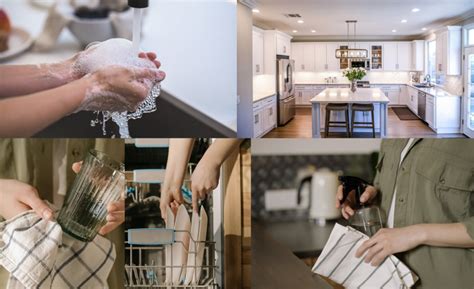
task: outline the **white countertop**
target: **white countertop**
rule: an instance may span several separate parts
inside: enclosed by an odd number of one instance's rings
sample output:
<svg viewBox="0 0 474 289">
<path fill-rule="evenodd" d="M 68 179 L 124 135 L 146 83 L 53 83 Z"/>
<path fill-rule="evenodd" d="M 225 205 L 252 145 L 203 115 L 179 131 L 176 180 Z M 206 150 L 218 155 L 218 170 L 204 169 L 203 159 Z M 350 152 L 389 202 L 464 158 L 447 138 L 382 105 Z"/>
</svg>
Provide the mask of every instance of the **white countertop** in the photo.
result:
<svg viewBox="0 0 474 289">
<path fill-rule="evenodd" d="M 254 92 L 253 95 L 253 102 L 256 102 L 265 98 L 276 95 L 276 92 L 273 90 L 267 90 L 269 91 L 264 91 Z"/>
<path fill-rule="evenodd" d="M 349 88 L 327 88 L 319 94 L 312 99 L 311 98 L 311 103 L 389 103 L 389 100 L 382 91 L 381 89 L 377 88 L 358 88 L 354 94 Z"/>
<path fill-rule="evenodd" d="M 407 86 L 411 87 L 418 90 L 426 93 L 433 96 L 438 97 L 459 97 L 461 96 L 451 94 L 445 90 L 438 87 L 425 88 L 415 87 L 415 86 L 411 84 L 407 84 Z"/>
</svg>

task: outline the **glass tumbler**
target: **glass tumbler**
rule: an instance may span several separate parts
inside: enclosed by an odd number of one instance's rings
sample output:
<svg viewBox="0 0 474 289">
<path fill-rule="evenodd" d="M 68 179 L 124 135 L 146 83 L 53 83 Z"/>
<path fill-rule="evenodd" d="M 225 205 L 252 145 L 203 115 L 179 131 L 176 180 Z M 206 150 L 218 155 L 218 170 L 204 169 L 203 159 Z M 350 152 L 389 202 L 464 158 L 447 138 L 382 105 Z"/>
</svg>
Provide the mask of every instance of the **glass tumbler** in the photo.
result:
<svg viewBox="0 0 474 289">
<path fill-rule="evenodd" d="M 370 237 L 374 235 L 379 229 L 383 228 L 383 223 L 381 213 L 379 207 L 376 206 L 372 207 L 367 207 L 356 210 L 354 214 L 349 221 L 351 227 L 365 234 Z"/>
<path fill-rule="evenodd" d="M 117 201 L 123 196 L 125 189 L 125 182 L 124 165 L 114 160 L 105 154 L 95 150 L 90 150 L 85 159 L 80 170 L 67 194 L 64 204 L 59 213 L 57 220 L 64 232 L 79 240 L 88 242 L 93 240 L 102 226 L 106 224 L 107 208 L 109 203 Z"/>
</svg>

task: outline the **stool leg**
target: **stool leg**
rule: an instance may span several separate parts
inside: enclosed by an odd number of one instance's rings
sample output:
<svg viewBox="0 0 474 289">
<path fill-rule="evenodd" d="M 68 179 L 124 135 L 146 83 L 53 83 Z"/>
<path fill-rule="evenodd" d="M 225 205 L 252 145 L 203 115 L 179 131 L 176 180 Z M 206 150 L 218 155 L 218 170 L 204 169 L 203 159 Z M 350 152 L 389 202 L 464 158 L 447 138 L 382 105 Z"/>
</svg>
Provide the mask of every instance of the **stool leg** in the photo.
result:
<svg viewBox="0 0 474 289">
<path fill-rule="evenodd" d="M 329 128 L 330 112 L 330 110 L 326 109 L 325 124 L 325 138 L 328 138 Z"/>
<path fill-rule="evenodd" d="M 371 114 L 372 120 L 371 118 L 372 124 L 373 138 L 375 138 L 376 137 L 375 132 L 375 122 L 374 113 L 374 109 L 371 110 Z"/>
<path fill-rule="evenodd" d="M 351 135 L 353 135 L 354 128 L 355 112 L 352 108 L 352 110 L 351 117 L 352 115 L 351 122 Z"/>
<path fill-rule="evenodd" d="M 349 115 L 349 111 L 348 107 L 345 111 L 346 125 L 346 131 L 348 135 L 349 138 L 351 138 L 350 122 Z"/>
</svg>

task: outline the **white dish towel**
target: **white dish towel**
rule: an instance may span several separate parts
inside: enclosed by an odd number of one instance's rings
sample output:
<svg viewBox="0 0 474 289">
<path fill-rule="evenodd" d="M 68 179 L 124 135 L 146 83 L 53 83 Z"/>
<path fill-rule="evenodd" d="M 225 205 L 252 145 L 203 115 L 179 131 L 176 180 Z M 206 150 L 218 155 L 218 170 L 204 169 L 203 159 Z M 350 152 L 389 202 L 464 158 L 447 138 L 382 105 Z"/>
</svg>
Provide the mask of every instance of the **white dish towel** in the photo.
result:
<svg viewBox="0 0 474 289">
<path fill-rule="evenodd" d="M 91 242 L 81 242 L 63 233 L 58 223 L 41 219 L 35 212 L 28 211 L 0 224 L 0 263 L 10 274 L 7 289 L 24 289 L 28 288 L 48 289 L 83 288 L 100 289 L 107 288 L 107 279 L 116 257 L 115 247 L 112 242 L 99 235 Z"/>
<path fill-rule="evenodd" d="M 354 288 L 366 288 L 373 289 L 377 288 L 392 289 L 410 288 L 414 285 L 418 278 L 409 268 L 393 255 L 388 257 L 380 266 L 376 267 L 362 261 L 366 254 L 360 258 L 355 258 L 355 252 L 365 240 L 370 239 L 366 235 L 352 228 L 336 224 L 324 248 L 315 265 L 313 266 L 312 271 L 328 278 L 344 286 L 349 289 Z"/>
</svg>

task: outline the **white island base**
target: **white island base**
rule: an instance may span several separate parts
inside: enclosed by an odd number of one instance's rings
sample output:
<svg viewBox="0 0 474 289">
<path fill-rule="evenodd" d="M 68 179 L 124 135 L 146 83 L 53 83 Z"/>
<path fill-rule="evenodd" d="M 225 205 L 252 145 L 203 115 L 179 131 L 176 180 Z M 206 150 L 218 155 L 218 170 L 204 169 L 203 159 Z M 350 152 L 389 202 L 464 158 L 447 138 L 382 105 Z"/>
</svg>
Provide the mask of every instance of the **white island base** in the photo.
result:
<svg viewBox="0 0 474 289">
<path fill-rule="evenodd" d="M 377 88 L 358 88 L 354 93 L 348 88 L 328 88 L 316 96 L 311 100 L 312 108 L 312 138 L 321 138 L 321 131 L 327 129 L 324 128 L 325 120 L 325 106 L 329 103 L 345 103 L 349 104 L 349 123 L 351 120 L 352 112 L 351 108 L 352 104 L 374 104 L 374 119 L 376 132 L 380 133 L 380 138 L 385 138 L 387 129 L 388 107 L 389 100 L 381 90 Z M 356 112 L 356 121 L 370 121 L 371 117 L 369 113 Z M 339 112 L 334 112 L 331 116 L 331 121 L 341 121 L 345 120 L 344 114 Z M 353 132 L 371 131 L 371 129 L 357 128 Z M 345 131 L 345 129 L 341 129 L 340 131 Z"/>
</svg>

